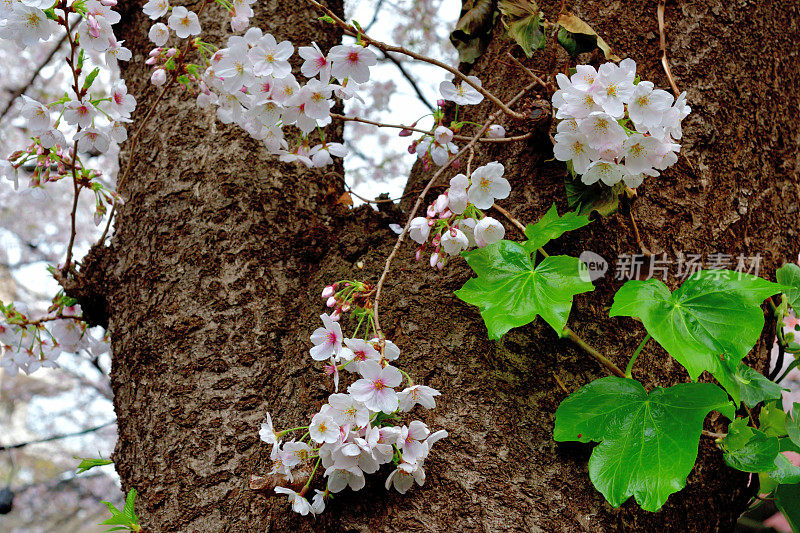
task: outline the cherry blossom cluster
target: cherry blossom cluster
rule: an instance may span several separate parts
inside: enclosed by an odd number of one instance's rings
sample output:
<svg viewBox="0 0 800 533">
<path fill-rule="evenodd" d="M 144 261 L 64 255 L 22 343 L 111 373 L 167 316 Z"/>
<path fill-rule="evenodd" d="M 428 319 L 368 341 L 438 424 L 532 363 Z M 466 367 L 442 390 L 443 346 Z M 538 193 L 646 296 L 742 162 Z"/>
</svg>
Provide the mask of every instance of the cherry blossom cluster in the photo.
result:
<svg viewBox="0 0 800 533">
<path fill-rule="evenodd" d="M 326 287 L 321 295 L 330 307 L 337 307 L 337 315 L 321 314 L 322 325 L 312 333 L 310 355 L 314 361 L 325 362 L 325 373 L 334 376 L 334 392 L 311 419 L 310 425 L 281 431 L 276 429 L 269 414 L 259 433 L 262 440 L 272 445 L 271 456 L 273 467 L 269 475 L 277 476 L 289 486 L 277 486 L 275 492 L 288 496 L 293 510 L 303 515 L 321 513 L 329 496 L 348 488 L 357 492 L 365 486 L 365 475 L 378 472 L 382 465 L 392 463 L 393 468 L 384 482 L 387 490 L 393 488 L 404 494 L 416 483 L 421 486 L 425 480 L 424 463 L 434 443 L 448 435 L 444 430 L 431 432 L 426 424 L 418 420 L 403 423 L 402 416 L 419 405 L 427 409 L 434 409 L 439 391 L 424 385 L 415 384 L 409 375 L 394 365 L 400 354 L 400 348 L 391 341 L 372 336 L 371 287 L 363 283 L 345 280 Z M 338 315 L 349 310 L 357 325 L 351 338 L 344 338 Z M 348 370 L 356 379 L 347 388 L 347 392 L 338 392 L 340 370 Z M 324 490 L 316 489 L 311 499 L 309 492 L 320 466 L 325 483 Z M 297 431 L 304 432 L 299 440 L 286 438 Z M 407 386 L 398 392 L 405 378 Z M 361 327 L 366 321 L 366 327 L 362 332 Z"/>
<path fill-rule="evenodd" d="M 439 107 L 433 114 L 436 123 L 432 133 L 422 135 L 409 146 L 409 153 L 415 153 L 418 159 L 422 161 L 427 171 L 431 162 L 439 166 L 445 165 L 458 151 L 457 145 L 452 142 L 454 134 L 463 124 L 456 121 L 448 128 L 442 124 L 443 115 L 441 108 L 447 100 L 454 101 L 458 106 L 479 104 L 485 98 L 479 91 L 465 82 L 455 83 L 451 81 L 443 81 L 440 85 L 440 91 L 442 99 L 438 101 Z M 502 137 L 505 133 L 501 126 L 495 125 L 490 131 L 490 136 Z M 478 86 L 482 86 L 480 79 L 474 76 L 467 76 L 469 80 Z"/>
<path fill-rule="evenodd" d="M 677 99 L 664 90 L 655 89 L 652 82 L 637 80 L 635 61 L 626 58 L 619 65 L 609 62 L 596 69 L 588 65 L 579 65 L 571 77 L 561 74 L 557 75 L 558 88 L 552 99 L 558 121 L 554 154 L 557 159 L 571 163 L 572 169 L 587 186 L 599 181 L 611 187 L 621 181 L 631 188 L 639 187 L 645 176 L 658 176 L 661 171 L 676 163 L 681 145 L 674 141 L 682 138 L 681 121 L 692 111 L 686 104 L 686 92 L 682 93 Z"/>
<path fill-rule="evenodd" d="M 29 375 L 41 368 L 57 368 L 56 362 L 62 352 L 71 353 L 87 350 L 96 356 L 109 351 L 108 339 L 97 339 L 88 333 L 85 322 L 79 319 L 82 311 L 78 305 L 52 307 L 48 314 L 34 321 L 25 307 L 0 304 L 3 319 L 0 323 L 0 368 L 10 376 L 15 376 L 21 371 Z"/>
<path fill-rule="evenodd" d="M 492 207 L 495 200 L 507 198 L 510 193 L 510 183 L 503 177 L 504 167 L 500 162 L 492 162 L 475 169 L 468 178 L 465 174 L 458 174 L 450 180 L 450 187 L 429 206 L 425 217 L 416 217 L 410 222 L 409 235 L 414 241 L 421 245 L 416 252 L 416 258 L 420 261 L 429 243 L 432 248 L 429 262 L 432 267 L 443 269 L 449 258 L 475 246 L 483 247 L 501 240 L 505 234 L 505 227 L 494 218 L 485 215 L 482 211 Z"/>
<path fill-rule="evenodd" d="M 54 35 L 59 29 L 75 33 L 67 62 L 74 74 L 73 92 L 46 104 L 23 95 L 21 114 L 26 120 L 26 129 L 33 135 L 33 142 L 25 151 L 17 151 L 5 160 L 0 160 L 0 175 L 12 181 L 18 188 L 20 168 L 30 170 L 30 187 L 36 187 L 72 175 L 78 186 L 93 190 L 96 197 L 95 223 L 99 223 L 106 211 L 106 206 L 118 197 L 98 180 L 101 176 L 100 171 L 83 168 L 80 153 L 95 156 L 109 151 L 112 143 L 121 143 L 127 139 L 126 126 L 136 106 L 134 97 L 128 94 L 124 81 L 115 82 L 108 95 L 90 91 L 101 69 L 101 65 L 87 72 L 85 61 L 87 54 L 94 56 L 102 55 L 107 69 L 115 68 L 118 60 L 129 60 L 132 54 L 114 35 L 112 26 L 120 21 L 120 15 L 112 9 L 116 4 L 115 0 L 89 0 L 72 2 L 48 0 L 10 0 L 0 4 L 0 38 L 10 39 L 22 46 L 29 46 Z"/>
</svg>

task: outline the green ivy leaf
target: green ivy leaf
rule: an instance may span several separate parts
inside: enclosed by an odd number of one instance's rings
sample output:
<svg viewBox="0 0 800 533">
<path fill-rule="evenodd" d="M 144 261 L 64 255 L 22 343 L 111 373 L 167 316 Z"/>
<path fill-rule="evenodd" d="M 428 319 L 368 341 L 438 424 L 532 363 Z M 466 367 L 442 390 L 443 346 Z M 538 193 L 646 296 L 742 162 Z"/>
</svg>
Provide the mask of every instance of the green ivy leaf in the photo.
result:
<svg viewBox="0 0 800 533">
<path fill-rule="evenodd" d="M 569 315 L 574 295 L 594 290 L 592 283 L 581 278 L 579 271 L 580 260 L 567 256 L 552 256 L 545 259 L 536 267 L 530 253 L 525 247 L 515 242 L 503 240 L 486 247 L 462 253 L 467 262 L 478 277 L 468 280 L 463 287 L 454 293 L 466 303 L 478 306 L 487 328 L 490 339 L 498 339 L 510 329 L 530 323 L 539 315 L 560 335 L 563 330 Z"/>
<path fill-rule="evenodd" d="M 109 459 L 97 458 L 83 458 L 75 457 L 75 459 L 80 459 L 81 461 L 78 467 L 77 473 L 80 474 L 87 471 L 92 468 L 109 464 L 113 464 L 113 461 Z"/>
<path fill-rule="evenodd" d="M 781 291 L 781 286 L 756 277 L 728 270 L 707 270 L 700 272 L 686 280 L 679 289 L 672 294 L 664 283 L 655 279 L 629 281 L 616 292 L 610 316 L 628 316 L 640 318 L 648 332 L 671 356 L 684 366 L 693 380 L 706 370 L 710 371 L 728 392 L 738 405 L 741 396 L 739 383 L 735 380 L 733 372 L 741 360 L 756 344 L 764 325 L 764 317 L 760 305 L 767 297 Z"/>
<path fill-rule="evenodd" d="M 528 250 L 532 252 L 545 245 L 551 240 L 558 238 L 565 233 L 585 226 L 590 223 L 588 216 L 580 215 L 574 212 L 569 212 L 562 216 L 559 216 L 555 204 L 546 213 L 537 223 L 528 225 L 525 230 L 525 235 L 529 239 L 524 245 Z"/>
<path fill-rule="evenodd" d="M 790 263 L 784 265 L 776 271 L 776 278 L 778 283 L 786 287 L 785 292 L 792 307 L 796 309 L 800 309 L 800 265 Z"/>
<path fill-rule="evenodd" d="M 781 392 L 786 389 L 777 384 L 750 367 L 741 363 L 735 374 L 735 379 L 740 383 L 741 399 L 748 407 L 754 407 L 760 402 L 773 399 L 781 398 Z"/>
<path fill-rule="evenodd" d="M 779 509 L 784 515 L 791 527 L 793 531 L 800 531 L 800 484 L 793 484 L 789 485 L 780 485 L 775 492 L 776 504 Z"/>
<path fill-rule="evenodd" d="M 770 472 L 776 470 L 775 458 L 779 453 L 779 439 L 768 435 L 761 431 L 747 426 L 747 418 L 734 420 L 729 426 L 727 435 L 721 442 L 724 451 L 723 456 L 727 464 L 732 467 L 745 472 Z"/>
<path fill-rule="evenodd" d="M 778 401 L 772 401 L 765 404 L 761 409 L 759 413 L 759 429 L 769 436 L 782 437 L 787 436 L 787 430 L 786 425 L 788 417 L 782 408 L 782 402 Z"/>
<path fill-rule="evenodd" d="M 572 33 L 560 26 L 557 35 L 557 41 L 568 53 L 573 59 L 582 53 L 589 52 L 597 48 L 597 36 L 577 33 Z"/>
<path fill-rule="evenodd" d="M 788 437 L 794 445 L 800 447 L 800 404 L 794 404 L 791 411 L 791 416 L 786 418 L 786 429 Z"/>
<path fill-rule="evenodd" d="M 781 484 L 791 484 L 800 483 L 800 467 L 793 465 L 789 459 L 783 454 L 779 453 L 775 458 L 774 461 L 776 469 L 768 474 L 771 479 Z"/>
<path fill-rule="evenodd" d="M 696 459 L 704 419 L 710 411 L 717 410 L 730 419 L 734 417 L 734 408 L 722 389 L 715 385 L 706 383 L 686 383 L 667 388 L 657 388 L 648 394 L 639 382 L 634 380 L 615 377 L 607 377 L 589 383 L 563 401 L 557 410 L 554 437 L 556 441 L 576 440 L 582 442 L 596 441 L 601 443 L 593 450 L 589 463 L 590 480 L 612 506 L 618 507 L 632 495 L 644 510 L 657 511 L 671 494 L 683 488 Z"/>
</svg>

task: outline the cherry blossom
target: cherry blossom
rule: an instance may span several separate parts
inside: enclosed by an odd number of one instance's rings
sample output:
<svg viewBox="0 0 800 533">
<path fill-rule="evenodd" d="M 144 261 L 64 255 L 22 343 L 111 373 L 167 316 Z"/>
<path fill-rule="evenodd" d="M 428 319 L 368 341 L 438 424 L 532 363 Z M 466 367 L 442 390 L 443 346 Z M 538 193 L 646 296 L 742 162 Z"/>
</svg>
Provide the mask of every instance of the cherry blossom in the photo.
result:
<svg viewBox="0 0 800 533">
<path fill-rule="evenodd" d="M 402 375 L 396 368 L 389 366 L 382 368 L 378 362 L 368 360 L 360 365 L 359 372 L 363 377 L 348 388 L 348 392 L 357 400 L 363 402 L 369 410 L 380 411 L 389 414 L 397 410 L 399 401 L 394 387 L 399 386 L 402 381 Z"/>
<path fill-rule="evenodd" d="M 470 85 L 462 81 L 456 85 L 451 81 L 442 81 L 439 87 L 440 93 L 444 99 L 452 101 L 459 105 L 471 105 L 478 104 L 485 98 L 480 92 Z M 481 80 L 475 76 L 467 76 L 467 79 L 479 87 L 481 86 Z"/>
<path fill-rule="evenodd" d="M 199 35 L 202 30 L 198 19 L 197 14 L 183 6 L 177 6 L 172 9 L 172 13 L 168 19 L 168 25 L 176 34 L 178 38 L 185 39 L 192 35 Z"/>
<path fill-rule="evenodd" d="M 318 328 L 313 332 L 310 339 L 315 345 L 310 351 L 311 357 L 315 360 L 320 361 L 334 357 L 338 357 L 342 348 L 342 343 L 343 339 L 341 327 L 339 324 L 332 320 L 328 314 L 322 314 L 320 317 L 325 327 Z"/>
<path fill-rule="evenodd" d="M 368 81 L 370 76 L 369 71 L 369 67 L 377 64 L 377 57 L 374 52 L 354 43 L 353 45 L 341 45 L 335 46 L 329 51 L 328 58 L 332 62 L 331 70 L 331 74 L 335 77 L 341 80 L 349 78 L 358 83 L 364 83 Z"/>
<path fill-rule="evenodd" d="M 474 238 L 477 246 L 484 247 L 499 241 L 505 236 L 505 229 L 501 223 L 492 217 L 485 217 L 476 223 L 474 231 Z"/>
</svg>

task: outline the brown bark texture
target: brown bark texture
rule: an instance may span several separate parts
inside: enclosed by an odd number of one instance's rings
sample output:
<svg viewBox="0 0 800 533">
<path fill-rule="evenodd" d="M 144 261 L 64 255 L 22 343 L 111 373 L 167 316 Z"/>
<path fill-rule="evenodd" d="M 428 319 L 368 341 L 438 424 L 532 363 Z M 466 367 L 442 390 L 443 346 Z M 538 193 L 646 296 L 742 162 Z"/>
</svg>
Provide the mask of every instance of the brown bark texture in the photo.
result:
<svg viewBox="0 0 800 533">
<path fill-rule="evenodd" d="M 382 488 L 389 469 L 371 477 L 365 490 L 338 494 L 322 517 L 302 518 L 291 512 L 284 498 L 249 491 L 249 476 L 270 471 L 269 446 L 258 439 L 258 428 L 268 410 L 280 428 L 302 426 L 327 398 L 329 384 L 308 356 L 309 336 L 324 309 L 320 293 L 325 284 L 345 278 L 376 282 L 395 237 L 388 224 L 404 222 L 408 213 L 395 209 L 349 208 L 336 202 L 344 191 L 340 168 L 315 171 L 277 162 L 237 127 L 220 125 L 212 111 L 197 110 L 192 96 L 175 89 L 159 105 L 158 117 L 146 126 L 134 156 L 133 171 L 118 191 L 126 198 L 110 248 L 94 251 L 94 268 L 105 268 L 102 284 L 114 352 L 112 379 L 120 436 L 114 458 L 124 489 L 138 489 L 137 508 L 147 531 L 215 532 L 220 531 L 729 531 L 750 496 L 746 476 L 726 468 L 712 441 L 702 438 L 698 462 L 686 485 L 659 513 L 642 512 L 632 500 L 613 510 L 592 486 L 587 473 L 588 446 L 557 445 L 552 438 L 555 409 L 566 396 L 555 377 L 571 392 L 606 373 L 592 359 L 540 321 L 511 331 L 500 342 L 490 342 L 478 312 L 452 295 L 471 275 L 459 258 L 441 273 L 413 260 L 413 246 L 404 244 L 388 280 L 382 306 L 383 331 L 402 348 L 401 363 L 418 381 L 443 391 L 436 409 L 419 415 L 433 429 L 446 429 L 450 436 L 437 444 L 426 464 L 427 482 L 403 496 Z M 792 1 L 670 1 L 666 9 L 668 51 L 673 70 L 694 111 L 684 123 L 683 155 L 676 166 L 644 183 L 632 208 L 647 248 L 656 253 L 761 253 L 767 277 L 797 252 L 798 169 L 799 9 Z M 536 221 L 554 202 L 565 212 L 564 165 L 552 159 L 552 145 L 544 133 L 523 144 L 484 146 L 476 151 L 475 165 L 497 160 L 504 164 L 514 192 L 502 204 L 525 223 Z M 576 1 L 571 8 L 612 44 L 619 55 L 636 59 L 642 78 L 669 87 L 661 65 L 655 1 Z M 622 367 L 645 332 L 634 320 L 608 318 L 607 310 L 620 283 L 607 274 L 592 293 L 577 296 L 569 324 Z M 566 56 L 549 48 L 528 59 L 504 36 L 499 20 L 488 49 L 471 70 L 506 101 L 529 81 L 505 56 L 507 50 L 542 74 L 553 74 L 565 65 Z M 258 25 L 298 47 L 314 39 L 325 51 L 340 37 L 302 2 L 267 1 L 256 3 Z M 597 221 L 552 245 L 550 252 L 577 255 L 588 249 L 607 257 L 640 252 L 627 217 L 619 214 Z M 144 65 L 149 24 L 138 0 L 123 3 L 120 37 L 135 53 L 124 73 L 132 94 L 138 95 L 140 120 L 157 96 Z M 635 374 L 648 388 L 689 381 L 685 371 L 652 342 L 640 359 Z M 203 29 L 223 41 L 229 17 L 213 3 L 202 15 Z M 467 111 L 467 119 L 479 122 L 493 110 L 488 101 Z M 767 355 L 766 338 L 747 362 L 762 369 Z M 416 168 L 407 190 L 418 190 L 431 174 Z M 530 124 L 501 119 L 510 135 L 523 134 Z M 556 20 L 559 2 L 540 3 L 550 20 Z M 524 110 L 543 97 L 533 92 L 516 107 Z M 725 422 L 712 416 L 705 427 L 724 432 Z M 509 223 L 508 237 L 520 237 Z M 581 58 L 599 63 L 599 55 Z"/>
</svg>

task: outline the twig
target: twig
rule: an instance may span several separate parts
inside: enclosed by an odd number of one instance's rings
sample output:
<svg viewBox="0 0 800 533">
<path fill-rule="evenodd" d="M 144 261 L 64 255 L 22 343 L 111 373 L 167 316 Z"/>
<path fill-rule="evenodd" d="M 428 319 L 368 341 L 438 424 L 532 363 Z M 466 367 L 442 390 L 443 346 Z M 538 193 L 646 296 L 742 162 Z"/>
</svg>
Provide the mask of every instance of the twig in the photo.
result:
<svg viewBox="0 0 800 533">
<path fill-rule="evenodd" d="M 675 96 L 678 97 L 680 92 L 672 75 L 667 56 L 666 47 L 665 25 L 664 20 L 665 4 L 665 0 L 660 0 L 657 9 L 657 14 L 660 36 L 660 46 L 662 53 L 661 62 Z"/>
<path fill-rule="evenodd" d="M 526 227 L 508 211 L 495 203 L 493 207 L 504 216 L 524 234 L 525 234 Z"/>
<path fill-rule="evenodd" d="M 568 390 L 555 372 L 553 372 L 553 376 L 557 383 L 564 392 L 569 395 L 569 390 Z"/>
<path fill-rule="evenodd" d="M 435 110 L 435 107 L 429 103 L 425 96 L 422 92 L 413 76 L 408 72 L 398 60 L 388 53 L 382 52 L 385 58 L 394 64 L 415 92 L 419 100 L 432 112 Z"/>
<path fill-rule="evenodd" d="M 548 83 L 543 80 L 530 70 L 526 67 L 516 58 L 509 52 L 505 54 L 522 70 L 533 80 L 542 86 L 546 90 L 551 94 L 554 92 L 553 87 Z"/>
<path fill-rule="evenodd" d="M 330 113 L 331 118 L 339 120 L 357 122 L 374 126 L 398 129 L 404 129 L 415 132 L 431 135 L 430 131 L 410 126 L 406 126 L 401 124 L 395 124 L 383 123 L 357 117 L 352 117 L 334 113 Z M 505 143 L 521 141 L 531 138 L 534 133 L 530 132 L 518 136 L 499 138 L 489 138 L 485 137 L 478 139 L 478 142 L 487 143 Z M 460 141 L 470 141 L 473 137 L 460 135 L 454 135 L 453 138 Z"/>
<path fill-rule="evenodd" d="M 632 210 L 629 211 L 629 216 L 638 246 L 639 246 L 641 251 L 644 255 L 649 257 L 653 255 L 651 251 L 644 244 L 641 238 L 640 233 L 633 214 Z"/>
<path fill-rule="evenodd" d="M 11 94 L 10 98 L 0 114 L 0 121 L 3 120 L 10 110 L 15 100 L 26 93 L 29 88 L 33 85 L 39 76 L 43 68 L 47 66 L 56 54 L 67 40 L 67 35 L 64 35 L 49 53 L 46 58 L 41 61 L 26 82 Z"/>
<path fill-rule="evenodd" d="M 701 433 L 703 436 L 716 439 L 721 439 L 726 437 L 727 435 L 725 434 L 717 433 L 709 431 L 704 429 Z"/>
<path fill-rule="evenodd" d="M 450 165 L 474 145 L 482 134 L 489 128 L 501 111 L 495 111 L 484 124 L 482 128 L 473 136 L 472 140 L 435 173 L 428 182 L 418 197 L 409 215 L 408 219 L 391 252 L 387 259 L 382 273 L 377 285 L 373 308 L 375 331 L 380 343 L 382 354 L 385 346 L 385 337 L 380 326 L 379 315 L 379 303 L 382 289 L 390 269 L 392 261 L 409 230 L 411 222 L 415 216 L 425 197 L 435 181 Z M 512 105 L 537 84 L 533 83 L 526 87 L 510 100 L 508 105 Z"/>
<path fill-rule="evenodd" d="M 471 80 L 465 75 L 453 67 L 435 59 L 422 55 L 402 47 L 390 45 L 370 37 L 353 26 L 346 23 L 328 8 L 320 3 L 316 0 L 306 0 L 311 4 L 323 11 L 329 17 L 342 29 L 345 34 L 356 37 L 360 37 L 361 41 L 368 45 L 372 45 L 384 52 L 396 52 L 439 67 L 449 72 L 476 90 L 486 98 L 493 102 L 504 113 L 512 118 L 521 119 L 527 118 L 525 114 L 516 112 L 511 109 L 496 96 Z"/>
<path fill-rule="evenodd" d="M 116 423 L 116 420 L 112 420 L 101 425 L 76 432 L 73 433 L 57 435 L 41 439 L 15 444 L 14 445 L 0 446 L 0 451 L 22 448 L 29 445 L 48 442 L 86 434 L 97 431 Z"/>
</svg>

